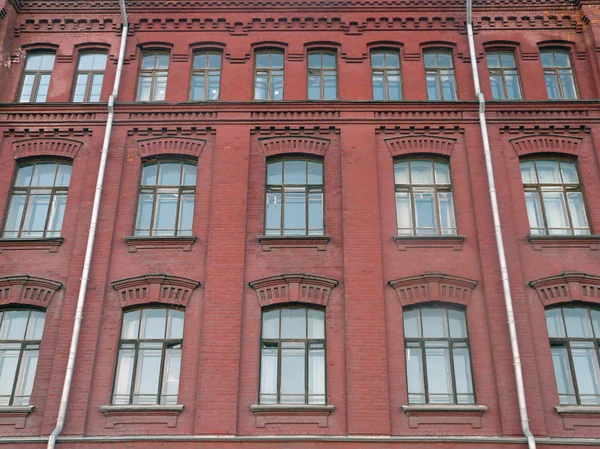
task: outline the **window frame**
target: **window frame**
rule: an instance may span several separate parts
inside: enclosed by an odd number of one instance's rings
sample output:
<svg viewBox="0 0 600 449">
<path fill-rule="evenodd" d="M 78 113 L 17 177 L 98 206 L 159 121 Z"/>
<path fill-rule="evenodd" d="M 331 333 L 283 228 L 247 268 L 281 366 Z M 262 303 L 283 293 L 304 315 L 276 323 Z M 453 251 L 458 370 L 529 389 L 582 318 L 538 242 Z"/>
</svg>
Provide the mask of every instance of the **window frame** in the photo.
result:
<svg viewBox="0 0 600 449">
<path fill-rule="evenodd" d="M 153 102 L 162 102 L 166 101 L 166 93 L 168 85 L 168 77 L 171 66 L 171 51 L 158 49 L 156 50 L 148 50 L 146 51 L 142 50 L 138 70 L 136 96 L 136 102 L 148 103 Z M 156 92 L 156 80 L 159 76 L 163 76 L 166 78 L 165 85 L 165 98 L 160 100 L 154 99 Z M 141 83 L 143 77 L 150 78 L 151 80 L 151 86 L 148 100 L 143 100 L 139 99 L 140 95 Z M 157 60 L 156 58 L 161 55 L 167 55 L 169 60 L 169 64 L 167 69 L 156 69 Z M 144 69 L 143 64 L 144 58 L 148 56 L 154 57 L 154 67 L 151 69 Z"/>
<path fill-rule="evenodd" d="M 491 79 L 492 76 L 501 76 L 502 82 L 503 98 L 493 98 L 493 89 L 491 89 L 493 101 L 520 101 L 524 100 L 522 84 L 520 77 L 520 72 L 517 61 L 515 48 L 486 48 L 485 51 L 486 62 L 488 65 L 488 77 L 490 81 L 490 88 L 492 84 Z M 509 98 L 506 80 L 506 71 L 512 71 L 516 72 L 514 73 L 516 80 L 519 93 L 519 98 Z M 501 54 L 509 54 L 513 57 L 514 64 L 514 68 L 506 68 L 502 66 L 502 61 Z M 500 67 L 490 67 L 487 58 L 489 54 L 496 54 L 500 55 L 499 59 L 500 63 Z"/>
<path fill-rule="evenodd" d="M 71 97 L 71 103 L 97 103 L 101 101 L 99 97 L 98 101 L 90 101 L 91 91 L 93 84 L 93 80 L 96 75 L 102 75 L 103 77 L 101 87 L 101 91 L 103 87 L 106 74 L 106 68 L 108 64 L 109 56 L 108 51 L 91 49 L 79 52 L 76 70 L 74 76 Z M 89 55 L 92 54 L 99 54 L 106 55 L 106 63 L 103 71 L 95 70 L 80 70 L 79 67 L 82 56 Z M 87 79 L 82 102 L 75 101 L 75 96 L 77 89 L 77 80 L 80 75 L 87 75 Z M 100 91 L 100 97 L 102 93 Z"/>
<path fill-rule="evenodd" d="M 197 49 L 193 51 L 190 72 L 190 79 L 188 95 L 188 101 L 195 102 L 215 102 L 220 100 L 223 64 L 223 53 L 221 50 L 209 49 Z M 208 78 L 216 75 L 210 75 L 209 72 L 217 70 L 210 67 L 210 55 L 218 55 L 220 59 L 220 65 L 218 69 L 218 77 L 219 78 L 217 99 L 210 99 Z M 193 92 L 193 84 L 195 76 L 202 76 L 204 79 L 204 86 L 202 99 L 198 99 L 192 98 Z M 196 56 L 199 56 L 205 54 L 207 58 L 207 67 L 199 69 L 194 68 L 194 60 Z"/>
<path fill-rule="evenodd" d="M 338 51 L 334 49 L 309 49 L 307 52 L 307 69 L 306 73 L 307 91 L 307 101 L 335 101 L 339 100 L 339 74 Z M 331 77 L 331 73 L 335 74 L 336 91 L 335 98 L 324 98 L 325 90 L 325 76 L 329 73 Z M 311 74 L 311 71 L 319 71 L 318 75 L 320 79 L 320 94 L 319 98 L 310 98 L 310 86 L 309 81 L 311 76 L 317 76 L 316 72 Z M 323 55 L 325 54 L 333 55 L 335 62 L 335 68 L 323 68 Z M 310 54 L 320 54 L 320 68 L 310 68 Z"/>
<path fill-rule="evenodd" d="M 370 50 L 371 73 L 373 101 L 404 101 L 404 96 L 403 91 L 404 85 L 402 77 L 402 70 L 401 53 L 399 49 L 381 48 L 376 48 Z M 389 72 L 397 72 L 397 76 L 399 77 L 399 99 L 389 99 Z M 375 87 L 373 83 L 373 79 L 376 74 L 382 76 L 384 88 L 384 100 L 375 100 Z M 379 53 L 383 54 L 384 58 L 384 68 L 373 68 L 373 55 Z M 398 68 L 388 68 L 387 63 L 387 54 L 395 54 L 398 58 Z"/>
<path fill-rule="evenodd" d="M 284 87 L 285 79 L 285 52 L 283 49 L 275 48 L 261 48 L 254 51 L 253 92 L 252 97 L 253 101 L 283 101 L 285 91 Z M 260 71 L 262 76 L 266 76 L 267 80 L 266 89 L 266 99 L 256 99 L 257 85 L 257 80 Z M 271 88 L 274 76 L 281 76 L 281 89 L 282 91 L 280 99 L 271 98 Z M 280 54 L 282 57 L 282 68 L 272 68 L 271 63 L 273 54 Z M 268 54 L 269 66 L 260 68 L 257 65 L 258 55 L 261 55 Z M 273 73 L 278 71 L 282 72 L 281 75 L 273 75 Z"/>
<path fill-rule="evenodd" d="M 454 53 L 453 49 L 445 47 L 429 47 L 423 49 L 423 63 L 425 74 L 425 84 L 428 98 L 426 99 L 429 101 L 458 101 L 458 89 L 456 79 L 456 66 L 454 62 Z M 441 76 L 442 71 L 452 71 L 452 82 L 454 98 L 448 99 L 444 98 Z M 436 82 L 436 90 L 438 97 L 434 99 L 429 98 L 429 89 L 427 89 L 427 77 L 432 74 L 435 76 Z M 449 54 L 452 64 L 452 68 L 444 68 L 439 65 L 439 53 L 445 53 Z M 425 62 L 427 53 L 435 53 L 436 67 L 432 68 L 427 66 Z"/>
<path fill-rule="evenodd" d="M 49 75 L 50 77 L 48 84 L 50 88 L 50 83 L 52 78 L 52 74 L 56 60 L 56 50 L 42 49 L 34 50 L 27 52 L 25 59 L 18 90 L 16 98 L 16 102 L 25 104 L 30 103 L 46 103 L 49 89 L 44 100 L 45 101 L 38 101 L 37 99 L 41 77 L 44 75 Z M 27 71 L 27 61 L 29 57 L 35 55 L 53 55 L 53 64 L 51 70 L 43 70 Z M 21 101 L 26 77 L 32 73 L 34 76 L 34 82 L 28 101 Z"/>
<path fill-rule="evenodd" d="M 571 56 L 571 50 L 563 47 L 544 47 L 539 49 L 540 57 L 540 61 L 544 75 L 548 98 L 549 101 L 568 101 L 580 99 L 579 91 Z M 571 79 L 573 84 L 573 89 L 575 96 L 572 98 L 566 98 L 564 92 L 563 84 L 559 72 L 569 70 Z M 550 98 L 550 92 L 545 78 L 548 73 L 555 76 L 557 81 L 557 85 L 560 93 L 560 98 Z M 569 62 L 569 67 L 556 65 L 556 53 L 562 53 L 566 55 Z M 552 53 L 552 57 L 555 63 L 554 67 L 544 67 L 543 62 L 543 53 Z"/>
</svg>

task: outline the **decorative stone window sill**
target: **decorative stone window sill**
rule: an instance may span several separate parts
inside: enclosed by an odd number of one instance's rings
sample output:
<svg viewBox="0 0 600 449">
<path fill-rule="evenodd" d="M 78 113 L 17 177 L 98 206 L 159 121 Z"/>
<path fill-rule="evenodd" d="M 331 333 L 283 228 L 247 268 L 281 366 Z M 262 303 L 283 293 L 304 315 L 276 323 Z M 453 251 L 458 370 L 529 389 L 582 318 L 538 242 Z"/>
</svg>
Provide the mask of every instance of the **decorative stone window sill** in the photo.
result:
<svg viewBox="0 0 600 449">
<path fill-rule="evenodd" d="M 105 428 L 113 428 L 116 426 L 122 426 L 144 424 L 164 424 L 167 428 L 172 428 L 176 427 L 178 416 L 183 409 L 184 405 L 105 405 L 99 407 L 105 418 Z"/>
<path fill-rule="evenodd" d="M 558 414 L 562 417 L 564 428 L 568 430 L 574 430 L 576 426 L 587 427 L 600 427 L 600 406 L 580 406 L 556 406 L 555 408 Z"/>
<path fill-rule="evenodd" d="M 258 240 L 261 245 L 263 251 L 270 251 L 274 248 L 315 248 L 319 251 L 325 251 L 330 238 L 329 236 L 263 236 L 258 236 Z"/>
<path fill-rule="evenodd" d="M 539 251 L 548 248 L 585 248 L 596 251 L 600 249 L 600 235 L 574 236 L 550 236 L 528 235 L 527 239 L 532 245 L 534 250 Z"/>
<path fill-rule="evenodd" d="M 412 405 L 403 405 L 402 409 L 407 416 L 409 421 L 409 427 L 413 428 L 417 428 L 422 425 L 436 425 L 443 424 L 458 425 L 469 424 L 474 428 L 481 428 L 481 416 L 488 410 L 487 406 L 479 405 L 447 404 L 416 404 Z"/>
<path fill-rule="evenodd" d="M 257 428 L 263 428 L 269 425 L 286 424 L 315 424 L 319 427 L 324 428 L 328 427 L 328 417 L 334 409 L 334 405 L 251 405 L 250 408 L 255 417 L 255 424 Z"/>
<path fill-rule="evenodd" d="M 186 252 L 192 251 L 191 250 L 192 245 L 196 242 L 197 238 L 196 236 L 155 236 L 151 237 L 145 236 L 124 236 L 124 240 L 128 247 L 128 252 L 134 253 L 141 249 L 180 249 Z"/>
<path fill-rule="evenodd" d="M 25 427 L 25 423 L 28 416 L 34 409 L 33 404 L 28 406 L 0 406 L 0 426 L 5 425 L 12 425 L 16 429 L 21 429 Z"/>
<path fill-rule="evenodd" d="M 13 238 L 0 238 L 0 253 L 6 250 L 46 250 L 51 253 L 56 253 L 59 247 L 64 241 L 64 237 L 51 237 L 49 238 L 23 238 L 19 239 Z"/>
<path fill-rule="evenodd" d="M 442 248 L 448 248 L 457 251 L 462 250 L 463 244 L 466 236 L 399 236 L 397 235 L 393 237 L 399 251 L 406 251 L 407 249 L 422 248 L 433 248 L 437 249 Z"/>
</svg>

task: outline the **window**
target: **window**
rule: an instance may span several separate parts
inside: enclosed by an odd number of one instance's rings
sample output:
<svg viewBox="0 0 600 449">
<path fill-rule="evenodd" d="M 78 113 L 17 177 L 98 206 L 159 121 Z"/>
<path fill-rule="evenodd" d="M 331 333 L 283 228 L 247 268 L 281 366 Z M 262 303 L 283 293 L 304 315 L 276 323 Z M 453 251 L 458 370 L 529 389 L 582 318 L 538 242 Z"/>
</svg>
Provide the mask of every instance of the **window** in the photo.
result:
<svg viewBox="0 0 600 449">
<path fill-rule="evenodd" d="M 165 100 L 169 63 L 169 53 L 145 53 L 142 57 L 142 64 L 140 70 L 139 77 L 137 101 L 161 101 Z"/>
<path fill-rule="evenodd" d="M 455 83 L 454 70 L 451 51 L 447 50 L 428 50 L 424 52 L 424 59 L 426 75 L 427 92 L 429 100 L 444 100 L 448 101 L 457 99 Z"/>
<path fill-rule="evenodd" d="M 292 307 L 265 311 L 262 315 L 261 364 L 259 402 L 263 404 L 326 404 L 325 353 L 325 311 L 301 307 Z"/>
<path fill-rule="evenodd" d="M 27 55 L 20 96 L 19 97 L 19 102 L 45 102 L 47 95 L 55 58 L 55 53 L 32 53 Z"/>
<path fill-rule="evenodd" d="M 284 55 L 280 52 L 257 52 L 255 62 L 255 79 L 254 100 L 283 100 L 283 79 Z"/>
<path fill-rule="evenodd" d="M 550 309 L 546 311 L 546 321 L 550 342 L 552 358 L 559 396 L 560 405 L 600 405 L 600 367 L 599 363 L 600 347 L 600 309 L 582 306 L 577 307 L 567 307 Z"/>
<path fill-rule="evenodd" d="M 373 95 L 373 100 L 383 100 L 398 101 L 402 99 L 401 88 L 401 78 L 399 56 L 398 51 L 373 51 L 371 55 Z"/>
<path fill-rule="evenodd" d="M 566 160 L 536 159 L 521 162 L 521 173 L 524 186 L 531 235 L 589 235 L 590 231 L 581 187 L 575 162 Z"/>
<path fill-rule="evenodd" d="M 36 371 L 45 319 L 44 312 L 33 310 L 0 310 L 0 406 L 25 406 L 29 404 Z"/>
<path fill-rule="evenodd" d="M 308 100 L 333 100 L 337 99 L 337 71 L 336 54 L 332 52 L 318 51 L 308 53 Z"/>
<path fill-rule="evenodd" d="M 112 405 L 141 404 L 178 404 L 178 395 L 184 322 L 184 311 L 164 308 L 145 308 L 124 313 L 118 356 L 112 401 Z"/>
<path fill-rule="evenodd" d="M 138 236 L 192 236 L 192 229 L 194 209 L 197 166 L 191 162 L 161 160 L 144 163 L 140 185 L 136 222 L 134 234 Z"/>
<path fill-rule="evenodd" d="M 403 236 L 426 235 L 457 235 L 454 211 L 452 189 L 449 165 L 449 161 L 434 159 L 410 159 L 408 160 L 399 160 L 394 163 L 398 235 Z"/>
<path fill-rule="evenodd" d="M 103 53 L 84 53 L 80 55 L 76 76 L 75 88 L 73 96 L 73 102 L 99 102 L 107 59 L 107 54 Z"/>
<path fill-rule="evenodd" d="M 409 403 L 458 404 L 474 404 L 475 402 L 466 316 L 464 311 L 451 308 L 427 306 L 403 311 L 404 324 L 408 393 Z"/>
<path fill-rule="evenodd" d="M 194 54 L 190 96 L 190 100 L 200 101 L 219 100 L 221 69 L 221 53 L 217 52 L 200 52 Z"/>
<path fill-rule="evenodd" d="M 60 237 L 71 174 L 71 164 L 60 162 L 41 161 L 21 164 L 17 168 L 16 179 L 12 190 L 5 227 L 3 234 L 3 238 L 33 238 Z"/>
<path fill-rule="evenodd" d="M 577 99 L 577 94 L 574 78 L 569 56 L 569 52 L 565 50 L 542 50 L 541 55 L 546 85 L 549 99 Z"/>
<path fill-rule="evenodd" d="M 512 51 L 492 51 L 486 53 L 486 57 L 488 66 L 493 99 L 496 100 L 519 100 L 522 98 L 514 54 Z"/>
<path fill-rule="evenodd" d="M 304 159 L 279 159 L 270 161 L 267 165 L 267 176 L 265 217 L 265 235 L 286 235 L 290 236 L 307 235 L 324 235 L 323 205 L 324 201 L 323 170 L 323 165 L 321 161 Z"/>
</svg>

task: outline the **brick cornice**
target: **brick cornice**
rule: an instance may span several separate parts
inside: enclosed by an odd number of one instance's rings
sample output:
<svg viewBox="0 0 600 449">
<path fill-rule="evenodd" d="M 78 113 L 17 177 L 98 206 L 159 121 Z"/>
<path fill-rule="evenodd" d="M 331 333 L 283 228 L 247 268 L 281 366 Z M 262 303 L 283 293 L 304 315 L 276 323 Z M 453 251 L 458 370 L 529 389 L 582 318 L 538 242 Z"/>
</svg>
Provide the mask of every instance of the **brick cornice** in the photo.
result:
<svg viewBox="0 0 600 449">
<path fill-rule="evenodd" d="M 516 153 L 521 156 L 538 153 L 561 153 L 573 155 L 578 155 L 582 138 L 576 137 L 572 137 L 561 135 L 534 135 L 521 137 L 509 140 Z"/>
<path fill-rule="evenodd" d="M 15 159 L 36 156 L 53 156 L 66 157 L 74 159 L 83 144 L 81 141 L 59 138 L 47 138 L 41 137 L 15 141 L 12 145 Z"/>
<path fill-rule="evenodd" d="M 160 137 L 158 138 L 147 139 L 137 141 L 137 146 L 141 157 L 148 157 L 165 154 L 174 154 L 191 156 L 197 158 L 199 157 L 207 141 L 203 139 L 176 137 Z"/>
<path fill-rule="evenodd" d="M 385 139 L 385 142 L 390 152 L 393 157 L 410 154 L 420 153 L 439 154 L 450 157 L 457 139 L 426 135 L 415 135 L 413 136 L 397 137 Z"/>
<path fill-rule="evenodd" d="M 156 303 L 186 307 L 192 293 L 201 283 L 192 279 L 162 274 L 152 274 L 123 279 L 112 282 L 111 285 L 116 292 L 122 308 L 151 304 Z"/>
<path fill-rule="evenodd" d="M 0 305 L 16 304 L 47 308 L 57 291 L 63 287 L 62 283 L 48 279 L 35 277 L 27 275 L 12 276 L 0 277 Z"/>
<path fill-rule="evenodd" d="M 324 157 L 328 149 L 330 143 L 329 139 L 320 138 L 309 136 L 280 136 L 282 137 L 259 138 L 259 142 L 263 151 L 267 157 L 277 155 L 296 153 L 310 154 L 318 156 Z"/>
<path fill-rule="evenodd" d="M 395 289 L 402 306 L 406 306 L 421 303 L 436 301 L 458 304 L 467 306 L 470 300 L 471 292 L 478 282 L 467 278 L 441 273 L 426 273 L 420 275 L 396 279 L 388 282 L 391 287 Z"/>
<path fill-rule="evenodd" d="M 338 285 L 338 281 L 330 278 L 298 273 L 285 274 L 259 279 L 248 283 L 256 292 L 259 303 L 261 307 L 277 304 L 282 304 L 296 302 L 313 304 L 322 306 L 326 306 L 330 295 L 331 289 Z"/>
<path fill-rule="evenodd" d="M 600 304 L 600 276 L 578 272 L 564 272 L 562 274 L 543 278 L 529 282 L 529 286 L 535 289 L 541 301 L 545 307 L 560 303 L 576 301 L 585 301 Z"/>
</svg>

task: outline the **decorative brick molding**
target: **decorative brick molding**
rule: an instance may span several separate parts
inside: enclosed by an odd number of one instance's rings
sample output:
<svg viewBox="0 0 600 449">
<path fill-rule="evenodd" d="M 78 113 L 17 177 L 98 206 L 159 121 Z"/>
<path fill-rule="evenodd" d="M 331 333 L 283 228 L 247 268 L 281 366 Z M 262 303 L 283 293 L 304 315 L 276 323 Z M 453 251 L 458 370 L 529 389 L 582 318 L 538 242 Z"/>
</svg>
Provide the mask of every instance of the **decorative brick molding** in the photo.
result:
<svg viewBox="0 0 600 449">
<path fill-rule="evenodd" d="M 585 301 L 600 304 L 600 276 L 577 272 L 565 272 L 562 274 L 543 278 L 529 282 L 529 286 L 535 289 L 540 299 L 545 307 L 560 303 L 575 301 Z"/>
<path fill-rule="evenodd" d="M 458 251 L 462 250 L 463 245 L 465 238 L 464 236 L 392 236 L 395 242 L 399 251 L 406 251 L 407 249 L 424 248 L 444 249 L 444 248 Z"/>
<path fill-rule="evenodd" d="M 26 127 L 28 128 L 20 129 L 10 128 L 3 131 L 4 137 L 25 138 L 34 138 L 43 139 L 60 137 L 65 138 L 92 136 L 93 132 L 90 128 L 81 128 L 77 129 L 73 128 L 34 128 Z"/>
<path fill-rule="evenodd" d="M 324 157 L 331 140 L 322 138 L 303 136 L 287 136 L 283 137 L 259 138 L 259 142 L 263 151 L 267 157 L 275 155 L 279 155 L 293 153 L 311 154 Z"/>
<path fill-rule="evenodd" d="M 509 140 L 518 155 L 523 156 L 536 153 L 545 152 L 561 153 L 574 155 L 578 155 L 580 146 L 582 139 L 579 138 L 555 135 L 539 135 L 535 136 L 527 136 Z"/>
<path fill-rule="evenodd" d="M 6 250 L 45 250 L 51 253 L 57 253 L 59 248 L 64 241 L 64 237 L 53 237 L 51 238 L 19 239 L 14 238 L 6 239 L 0 239 L 0 254 Z"/>
<path fill-rule="evenodd" d="M 108 405 L 104 406 L 100 406 L 100 410 L 105 417 L 105 428 L 119 428 L 131 425 L 134 429 L 138 429 L 140 424 L 147 425 L 163 424 L 168 428 L 172 428 L 176 427 L 178 417 L 183 409 L 183 405 Z M 131 432 L 131 429 L 126 430 Z"/>
<path fill-rule="evenodd" d="M 402 406 L 403 412 L 407 415 L 410 428 L 417 428 L 424 425 L 471 425 L 472 428 L 482 428 L 481 418 L 488 408 L 481 405 L 463 405 L 455 404 L 449 405 L 427 404 L 418 404 L 413 405 L 406 405 Z"/>
<path fill-rule="evenodd" d="M 198 158 L 203 150 L 206 140 L 200 139 L 176 137 L 162 137 L 158 138 L 148 139 L 138 141 L 137 144 L 141 157 L 147 157 L 164 154 L 175 154 L 192 156 Z"/>
<path fill-rule="evenodd" d="M 180 249 L 185 252 L 191 251 L 192 245 L 196 242 L 197 238 L 196 236 L 173 236 L 151 237 L 129 236 L 124 236 L 124 240 L 128 248 L 128 252 L 133 253 L 143 249 L 167 249 L 171 250 L 176 249 Z"/>
<path fill-rule="evenodd" d="M 597 251 L 600 249 L 600 235 L 574 236 L 551 236 L 529 235 L 527 238 L 528 242 L 531 243 L 534 250 L 539 251 L 549 248 L 585 248 L 590 250 Z"/>
<path fill-rule="evenodd" d="M 315 424 L 319 427 L 324 428 L 328 427 L 328 417 L 334 409 L 334 405 L 252 405 L 250 408 L 255 417 L 255 426 L 258 428 L 263 428 L 270 425 L 291 424 L 298 424 L 302 425 Z"/>
<path fill-rule="evenodd" d="M 557 412 L 563 420 L 563 425 L 566 430 L 575 430 L 576 427 L 593 427 L 600 428 L 600 406 L 556 406 L 555 408 Z"/>
<path fill-rule="evenodd" d="M 28 416 L 34 410 L 34 406 L 30 405 L 28 406 L 4 406 L 0 407 L 0 428 L 3 426 L 12 426 L 16 429 L 22 429 L 25 427 L 25 423 Z"/>
<path fill-rule="evenodd" d="M 186 307 L 192 293 L 202 283 L 186 278 L 160 274 L 154 275 L 146 275 L 124 279 L 112 282 L 112 286 L 116 291 L 122 308 L 153 303 L 158 303 Z"/>
<path fill-rule="evenodd" d="M 330 238 L 329 236 L 298 236 L 294 237 L 290 236 L 259 236 L 258 240 L 263 251 L 268 252 L 274 249 L 297 248 L 315 248 L 319 251 L 325 251 Z"/>
<path fill-rule="evenodd" d="M 73 159 L 80 149 L 83 143 L 79 141 L 67 139 L 55 138 L 35 138 L 12 142 L 13 150 L 15 159 L 34 156 L 54 156 L 67 157 Z"/>
<path fill-rule="evenodd" d="M 433 301 L 439 301 L 458 304 L 467 306 L 470 300 L 471 292 L 479 282 L 462 277 L 439 273 L 426 273 L 421 275 L 397 279 L 387 282 L 391 287 L 395 289 L 402 306 L 407 306 L 415 304 Z"/>
<path fill-rule="evenodd" d="M 407 154 L 422 153 L 427 153 L 442 154 L 449 157 L 452 153 L 456 140 L 457 139 L 425 135 L 421 135 L 417 136 L 410 136 L 385 139 L 386 144 L 393 157 Z"/>
<path fill-rule="evenodd" d="M 25 275 L 12 276 L 0 277 L 0 305 L 19 304 L 38 307 L 47 308 L 58 290 L 62 288 L 63 284 L 52 280 Z"/>
<path fill-rule="evenodd" d="M 249 284 L 256 292 L 259 303 L 262 308 L 274 304 L 282 304 L 292 302 L 297 302 L 314 304 L 322 306 L 326 306 L 330 295 L 331 289 L 338 285 L 338 281 L 333 279 L 305 274 L 283 274 L 252 281 Z"/>
</svg>

